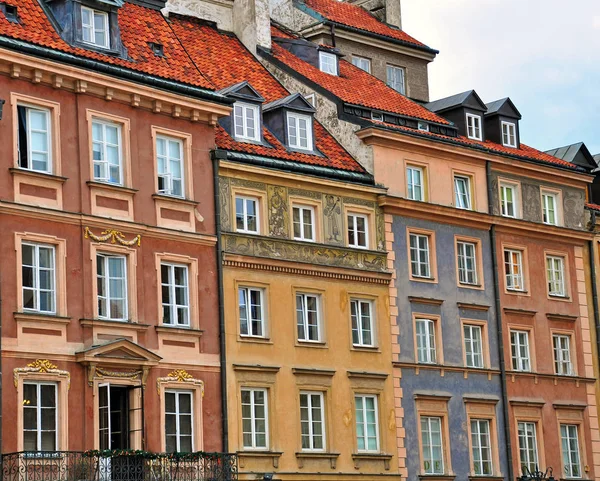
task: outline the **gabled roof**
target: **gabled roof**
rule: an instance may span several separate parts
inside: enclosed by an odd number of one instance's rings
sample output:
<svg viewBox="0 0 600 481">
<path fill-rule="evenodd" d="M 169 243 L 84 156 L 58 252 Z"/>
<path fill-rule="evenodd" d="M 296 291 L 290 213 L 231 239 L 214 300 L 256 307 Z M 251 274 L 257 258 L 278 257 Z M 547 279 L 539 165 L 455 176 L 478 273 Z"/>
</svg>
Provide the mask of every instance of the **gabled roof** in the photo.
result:
<svg viewBox="0 0 600 481">
<path fill-rule="evenodd" d="M 136 363 L 146 365 L 155 365 L 163 358 L 142 346 L 131 341 L 129 339 L 121 338 L 99 345 L 95 345 L 77 352 L 75 354 L 77 362 L 99 362 L 123 364 L 124 363 Z"/>
<path fill-rule="evenodd" d="M 217 92 L 223 95 L 235 97 L 243 99 L 251 100 L 257 102 L 264 102 L 265 99 L 252 87 L 248 81 L 243 81 L 238 83 L 222 89 Z"/>
<path fill-rule="evenodd" d="M 595 159 L 591 154 L 583 142 L 577 143 L 557 148 L 546 151 L 546 153 L 571 163 L 583 166 L 584 167 L 597 167 L 597 163 Z"/>
<path fill-rule="evenodd" d="M 444 98 L 430 102 L 424 105 L 429 110 L 433 112 L 440 113 L 460 107 L 469 108 L 485 112 L 487 108 L 485 104 L 474 90 L 467 91 Z"/>
<path fill-rule="evenodd" d="M 495 115 L 500 115 L 520 120 L 522 117 L 520 113 L 510 98 L 506 97 L 486 104 L 487 110 L 485 114 L 486 118 L 487 117 Z"/>
<path fill-rule="evenodd" d="M 300 93 L 294 93 L 296 94 L 291 94 L 284 98 L 276 100 L 267 104 L 263 108 L 263 112 L 268 112 L 268 111 L 283 107 L 287 107 L 296 110 L 304 111 L 305 112 L 314 113 L 315 109 L 312 104 L 305 99 Z"/>
<path fill-rule="evenodd" d="M 349 104 L 361 106 L 445 125 L 450 125 L 447 120 L 431 112 L 422 106 L 392 89 L 380 80 L 343 59 L 339 60 L 338 76 L 324 73 L 320 69 L 301 59 L 280 45 L 277 41 L 289 42 L 290 35 L 272 26 L 273 41 L 271 54 L 275 60 L 280 62 L 300 76 L 328 91 L 340 100 Z M 260 53 L 270 55 L 264 51 Z"/>
<path fill-rule="evenodd" d="M 171 14 L 170 20 L 173 30 L 177 35 L 202 74 L 219 88 L 225 88 L 244 79 L 269 103 L 288 97 L 290 93 L 275 78 L 244 46 L 235 36 L 219 31 L 212 25 L 192 17 Z M 219 124 L 216 128 L 216 143 L 218 148 L 253 156 L 258 156 L 333 169 L 338 169 L 367 175 L 365 170 L 326 130 L 319 122 L 315 121 L 313 125 L 313 131 L 316 148 L 322 155 L 289 151 L 263 124 L 263 138 L 269 145 L 239 142 L 227 133 Z"/>
<path fill-rule="evenodd" d="M 215 90 L 215 86 L 198 71 L 178 40 L 160 11 L 127 2 L 119 9 L 118 18 L 122 41 L 128 53 L 128 58 L 122 58 L 92 50 L 72 46 L 62 39 L 55 29 L 38 0 L 2 0 L 6 4 L 18 7 L 19 23 L 9 22 L 4 15 L 0 15 L 0 39 L 5 38 L 13 39 L 57 51 L 165 79 L 210 90 Z M 164 56 L 156 56 L 148 45 L 149 41 L 163 45 Z"/>
<path fill-rule="evenodd" d="M 368 11 L 357 5 L 345 1 L 331 0 L 295 0 L 294 5 L 320 22 L 332 24 L 344 28 L 357 31 L 370 36 L 379 37 L 389 41 L 435 54 L 440 53 L 415 39 L 400 29 L 394 27 L 382 22 Z"/>
</svg>

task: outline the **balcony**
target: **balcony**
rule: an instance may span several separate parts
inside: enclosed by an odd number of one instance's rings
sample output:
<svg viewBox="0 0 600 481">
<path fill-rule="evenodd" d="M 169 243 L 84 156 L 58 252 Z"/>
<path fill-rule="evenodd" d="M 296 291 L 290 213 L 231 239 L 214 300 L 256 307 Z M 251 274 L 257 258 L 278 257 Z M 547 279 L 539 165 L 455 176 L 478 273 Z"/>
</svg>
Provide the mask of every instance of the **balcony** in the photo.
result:
<svg viewBox="0 0 600 481">
<path fill-rule="evenodd" d="M 2 468 L 0 481 L 237 481 L 237 458 L 235 454 L 212 453 L 153 453 L 138 451 L 112 450 L 114 451 L 96 451 L 74 452 L 61 451 L 53 452 L 16 452 L 2 455 Z"/>
</svg>

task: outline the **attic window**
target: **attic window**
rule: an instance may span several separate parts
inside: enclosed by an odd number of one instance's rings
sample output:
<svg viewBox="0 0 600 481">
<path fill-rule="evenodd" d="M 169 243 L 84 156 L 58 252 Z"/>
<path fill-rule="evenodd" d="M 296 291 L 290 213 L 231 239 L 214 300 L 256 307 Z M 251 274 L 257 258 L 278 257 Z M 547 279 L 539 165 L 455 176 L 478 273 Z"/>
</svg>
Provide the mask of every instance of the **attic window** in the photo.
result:
<svg viewBox="0 0 600 481">
<path fill-rule="evenodd" d="M 371 115 L 372 120 L 381 121 L 383 121 L 383 114 L 379 112 L 372 112 Z"/>
<path fill-rule="evenodd" d="M 337 56 L 333 54 L 325 52 L 319 52 L 319 67 L 322 72 L 327 73 L 333 75 L 338 75 L 337 64 Z"/>
<path fill-rule="evenodd" d="M 312 116 L 300 114 L 293 112 L 288 112 L 287 115 L 288 139 L 288 145 L 292 148 L 304 150 L 312 150 Z"/>
<path fill-rule="evenodd" d="M 109 16 L 107 12 L 97 10 L 82 6 L 81 9 L 81 25 L 83 42 L 100 48 L 109 49 L 110 45 Z"/>
<path fill-rule="evenodd" d="M 501 123 L 502 127 L 502 142 L 504 146 L 515 148 L 517 147 L 516 136 L 516 125 L 513 123 L 504 121 Z"/>
<path fill-rule="evenodd" d="M 7 20 L 13 23 L 18 23 L 19 21 L 18 15 L 18 11 L 17 7 L 12 5 L 4 4 L 3 7 L 4 13 Z"/>
<path fill-rule="evenodd" d="M 425 122 L 419 121 L 418 124 L 418 130 L 420 131 L 424 131 L 429 132 L 429 124 Z"/>
<path fill-rule="evenodd" d="M 471 114 L 466 114 L 467 124 L 467 134 L 468 138 L 481 141 L 482 139 L 481 121 L 481 117 L 477 115 Z"/>
<path fill-rule="evenodd" d="M 160 57 L 164 57 L 164 48 L 162 44 L 157 43 L 153 42 L 149 42 L 148 44 L 150 48 L 155 55 Z"/>
<path fill-rule="evenodd" d="M 234 106 L 234 130 L 236 139 L 242 140 L 259 141 L 260 139 L 259 106 L 240 102 L 236 102 Z"/>
</svg>

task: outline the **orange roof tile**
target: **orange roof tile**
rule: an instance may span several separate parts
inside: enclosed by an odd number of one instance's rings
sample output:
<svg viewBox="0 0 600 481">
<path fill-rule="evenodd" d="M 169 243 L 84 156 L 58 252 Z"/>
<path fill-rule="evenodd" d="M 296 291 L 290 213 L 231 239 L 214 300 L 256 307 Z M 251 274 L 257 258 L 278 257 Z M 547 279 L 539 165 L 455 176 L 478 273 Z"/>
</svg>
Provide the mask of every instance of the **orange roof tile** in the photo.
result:
<svg viewBox="0 0 600 481">
<path fill-rule="evenodd" d="M 288 96 L 290 94 L 243 45 L 235 36 L 220 32 L 214 27 L 196 19 L 172 14 L 170 18 L 173 29 L 201 72 L 219 89 L 225 88 L 245 79 L 264 98 L 266 103 Z M 288 151 L 265 127 L 263 131 L 264 138 L 271 146 L 266 146 L 236 141 L 221 127 L 217 126 L 216 141 L 219 148 L 256 155 L 357 172 L 366 172 L 363 168 L 326 130 L 319 122 L 314 121 L 314 135 L 316 146 L 323 156 Z"/>
<path fill-rule="evenodd" d="M 433 50 L 401 30 L 382 22 L 362 7 L 344 1 L 332 0 L 305 0 L 297 5 L 302 9 L 305 6 L 317 13 L 329 21 L 393 39 L 423 49 Z"/>
<path fill-rule="evenodd" d="M 272 28 L 276 36 L 272 46 L 272 53 L 274 57 L 304 77 L 326 89 L 345 102 L 370 108 L 446 125 L 450 124 L 447 120 L 430 111 L 419 104 L 411 100 L 389 87 L 380 80 L 343 59 L 339 60 L 339 75 L 331 75 L 323 72 L 318 68 L 300 59 L 277 43 L 276 39 L 281 37 L 280 30 Z"/>
<path fill-rule="evenodd" d="M 586 207 L 589 209 L 597 211 L 600 211 L 600 205 L 593 203 L 586 203 L 585 206 Z"/>
<path fill-rule="evenodd" d="M 169 24 L 159 11 L 126 2 L 119 10 L 119 24 L 122 42 L 127 49 L 129 60 L 78 47 L 73 47 L 63 40 L 55 29 L 37 0 L 3 0 L 6 4 L 18 7 L 19 23 L 10 22 L 0 14 L 0 35 L 71 54 L 122 67 L 155 76 L 207 89 L 214 90 L 214 85 L 210 82 L 197 70 L 189 57 L 179 43 Z M 164 57 L 156 56 L 149 47 L 148 42 L 163 44 Z"/>
</svg>

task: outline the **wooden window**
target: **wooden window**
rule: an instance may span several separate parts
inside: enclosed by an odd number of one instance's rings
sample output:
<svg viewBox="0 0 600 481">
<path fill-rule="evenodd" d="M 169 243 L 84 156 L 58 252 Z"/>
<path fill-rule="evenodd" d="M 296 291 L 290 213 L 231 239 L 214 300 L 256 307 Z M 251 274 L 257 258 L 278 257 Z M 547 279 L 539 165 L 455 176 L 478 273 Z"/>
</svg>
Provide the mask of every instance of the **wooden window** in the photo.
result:
<svg viewBox="0 0 600 481">
<path fill-rule="evenodd" d="M 56 256 L 55 247 L 51 245 L 25 242 L 21 243 L 22 298 L 23 310 L 28 311 L 53 314 L 56 313 L 56 286 L 57 282 L 56 271 Z"/>
<path fill-rule="evenodd" d="M 371 301 L 358 299 L 351 299 L 351 304 L 352 341 L 354 346 L 361 347 L 374 347 L 375 344 L 373 328 L 373 304 Z"/>
<path fill-rule="evenodd" d="M 166 452 L 170 453 L 175 452 L 194 452 L 194 444 L 193 393 L 189 391 L 183 391 L 169 390 L 165 392 L 165 438 Z"/>
<path fill-rule="evenodd" d="M 472 208 L 472 202 L 471 179 L 469 176 L 455 175 L 454 178 L 455 206 L 460 209 L 471 210 Z"/>
<path fill-rule="evenodd" d="M 53 151 L 52 146 L 52 131 L 51 112 L 49 109 L 26 105 L 17 105 L 18 119 L 18 164 L 20 168 L 33 171 L 45 173 L 52 173 L 52 155 Z"/>
<path fill-rule="evenodd" d="M 566 297 L 565 274 L 565 261 L 564 257 L 550 255 L 546 255 L 546 268 L 548 288 L 548 293 L 550 296 L 561 297 Z"/>
<path fill-rule="evenodd" d="M 240 286 L 238 289 L 239 303 L 240 327 L 240 335 L 251 337 L 266 337 L 265 323 L 264 289 Z"/>
<path fill-rule="evenodd" d="M 410 233 L 409 237 L 410 241 L 410 251 L 411 273 L 413 277 L 420 278 L 431 278 L 430 246 L 429 245 L 430 237 L 426 235 L 414 233 Z"/>
<path fill-rule="evenodd" d="M 108 49 L 110 46 L 110 41 L 109 18 L 108 13 L 81 6 L 81 18 L 82 36 L 84 42 L 95 46 Z"/>
<path fill-rule="evenodd" d="M 378 404 L 377 396 L 373 395 L 357 395 L 355 397 L 355 413 L 357 444 L 358 452 L 379 452 L 379 447 Z"/>
<path fill-rule="evenodd" d="M 161 266 L 162 305 L 163 311 L 162 320 L 163 324 L 178 327 L 190 327 L 190 302 L 189 281 L 188 266 L 163 262 Z"/>
<path fill-rule="evenodd" d="M 292 112 L 288 112 L 287 115 L 288 139 L 288 145 L 293 148 L 304 150 L 312 150 L 313 144 L 312 122 L 313 122 L 312 116 L 300 114 Z"/>
<path fill-rule="evenodd" d="M 537 424 L 534 422 L 529 422 L 523 421 L 517 423 L 518 438 L 519 444 L 519 457 L 522 470 L 526 468 L 531 472 L 535 472 L 538 468 L 538 456 L 537 433 Z"/>
<path fill-rule="evenodd" d="M 502 142 L 504 146 L 515 148 L 517 147 L 516 132 L 516 125 L 511 122 L 501 121 L 502 133 Z"/>
<path fill-rule="evenodd" d="M 415 323 L 416 349 L 417 351 L 417 362 L 421 363 L 434 364 L 437 362 L 436 335 L 436 321 L 430 319 L 416 318 Z"/>
<path fill-rule="evenodd" d="M 337 65 L 337 55 L 321 51 L 319 54 L 319 67 L 321 71 L 333 75 L 337 75 L 338 70 Z"/>
<path fill-rule="evenodd" d="M 457 254 L 458 266 L 459 284 L 478 285 L 478 271 L 477 250 L 477 246 L 475 243 L 462 241 L 457 241 Z"/>
<path fill-rule="evenodd" d="M 421 436 L 423 459 L 423 472 L 427 475 L 437 475 L 444 474 L 444 445 L 442 429 L 442 417 L 421 416 L 420 420 L 421 428 Z"/>
<path fill-rule="evenodd" d="M 299 240 L 313 242 L 316 240 L 315 231 L 315 209 L 310 206 L 301 206 L 297 205 L 293 207 L 293 236 L 295 240 Z"/>
<path fill-rule="evenodd" d="M 387 85 L 401 94 L 406 96 L 405 73 L 404 68 L 388 64 L 386 67 L 387 81 Z"/>
<path fill-rule="evenodd" d="M 578 425 L 570 424 L 561 424 L 560 427 L 561 443 L 561 447 L 563 467 L 563 474 L 565 478 L 582 478 L 581 459 L 579 441 Z"/>
<path fill-rule="evenodd" d="M 96 258 L 97 276 L 97 294 L 98 314 L 99 318 L 113 320 L 128 320 L 128 284 L 127 261 L 126 256 L 106 253 L 98 253 Z"/>
<path fill-rule="evenodd" d="M 545 189 L 542 189 L 541 193 L 542 205 L 542 217 L 543 223 L 550 225 L 560 225 L 562 216 L 561 217 L 560 200 L 561 197 L 558 191 L 553 191 Z"/>
<path fill-rule="evenodd" d="M 467 113 L 466 115 L 467 123 L 467 134 L 468 138 L 481 141 L 482 139 L 481 116 Z"/>
<path fill-rule="evenodd" d="M 352 57 L 352 64 L 364 71 L 371 73 L 371 61 L 370 59 L 354 55 Z"/>
<path fill-rule="evenodd" d="M 296 300 L 297 332 L 299 342 L 321 342 L 321 336 L 320 307 L 320 296 L 314 294 L 296 293 Z"/>
<path fill-rule="evenodd" d="M 242 196 L 236 196 L 235 199 L 236 227 L 237 232 L 256 234 L 260 234 L 260 223 L 259 202 L 258 198 Z"/>
<path fill-rule="evenodd" d="M 95 119 L 92 122 L 92 145 L 93 167 L 93 177 L 95 181 L 123 185 L 123 163 L 122 140 L 122 125 Z"/>
<path fill-rule="evenodd" d="M 260 141 L 260 130 L 259 108 L 258 106 L 241 102 L 236 102 L 234 105 L 234 134 L 236 139 L 256 141 Z"/>
<path fill-rule="evenodd" d="M 244 449 L 253 450 L 264 450 L 268 449 L 268 416 L 267 393 L 267 389 L 256 389 L 242 388 L 241 393 L 242 421 L 243 443 Z"/>
<path fill-rule="evenodd" d="M 553 334 L 554 371 L 558 375 L 573 375 L 574 371 L 572 362 L 571 343 L 571 336 L 564 334 Z"/>
<path fill-rule="evenodd" d="M 159 134 L 156 138 L 156 149 L 158 182 L 158 193 L 176 197 L 185 197 L 184 170 L 184 150 L 183 141 L 180 139 Z"/>
<path fill-rule="evenodd" d="M 523 251 L 512 249 L 504 249 L 505 278 L 506 284 L 506 289 L 514 291 L 525 291 L 523 264 Z"/>
<path fill-rule="evenodd" d="M 511 353 L 512 369 L 516 371 L 526 372 L 530 372 L 532 368 L 531 363 L 529 340 L 529 332 L 520 330 L 510 330 Z"/>
<path fill-rule="evenodd" d="M 463 327 L 465 358 L 465 363 L 466 367 L 475 368 L 484 368 L 484 358 L 483 347 L 484 337 L 482 331 L 482 327 L 478 325 L 464 324 Z"/>
<path fill-rule="evenodd" d="M 492 453 L 492 438 L 490 432 L 490 421 L 486 419 L 475 419 L 471 418 L 470 423 L 473 471 L 476 476 L 489 476 L 493 475 L 494 471 Z"/>
<path fill-rule="evenodd" d="M 419 201 L 425 201 L 424 169 L 421 167 L 410 165 L 406 167 L 407 187 L 407 195 L 409 199 Z"/>
<path fill-rule="evenodd" d="M 56 451 L 58 446 L 58 400 L 57 387 L 56 383 L 48 382 L 23 382 L 23 434 L 23 451 Z"/>
<path fill-rule="evenodd" d="M 348 233 L 348 247 L 362 248 L 366 249 L 369 245 L 369 220 L 367 215 L 352 213 L 347 213 Z"/>
<path fill-rule="evenodd" d="M 500 195 L 500 199 L 501 215 L 505 217 L 518 218 L 520 217 L 519 192 L 519 185 L 503 181 L 502 181 L 499 183 Z"/>
<path fill-rule="evenodd" d="M 301 443 L 303 451 L 324 451 L 325 445 L 324 399 L 323 393 L 313 392 L 300 392 L 300 413 L 301 435 Z"/>
</svg>

